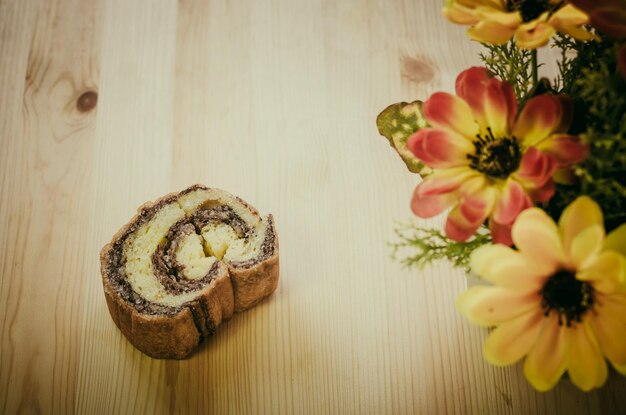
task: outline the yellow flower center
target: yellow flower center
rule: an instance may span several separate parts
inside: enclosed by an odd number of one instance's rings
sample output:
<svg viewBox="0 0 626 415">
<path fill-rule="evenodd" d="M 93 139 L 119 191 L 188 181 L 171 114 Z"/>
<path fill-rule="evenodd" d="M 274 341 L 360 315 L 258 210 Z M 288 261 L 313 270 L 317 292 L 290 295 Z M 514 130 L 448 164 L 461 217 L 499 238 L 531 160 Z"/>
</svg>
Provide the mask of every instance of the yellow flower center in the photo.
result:
<svg viewBox="0 0 626 415">
<path fill-rule="evenodd" d="M 553 6 L 551 5 L 549 0 L 507 0 L 506 5 L 508 11 L 513 12 L 518 11 L 521 15 L 524 22 L 528 22 L 533 20 L 537 18 L 546 11 L 552 10 Z"/>
<path fill-rule="evenodd" d="M 490 177 L 500 179 L 506 179 L 509 175 L 517 170 L 519 166 L 522 154 L 522 150 L 516 138 L 512 137 L 495 138 L 490 128 L 487 128 L 488 134 L 483 135 L 477 134 L 476 138 L 473 142 L 475 149 L 475 154 L 470 154 L 466 157 L 470 160 L 470 167 Z"/>
<path fill-rule="evenodd" d="M 541 291 L 542 299 L 542 309 L 547 317 L 552 310 L 558 312 L 559 322 L 560 326 L 564 321 L 569 328 L 573 322 L 580 322 L 582 317 L 594 303 L 594 289 L 590 284 L 576 279 L 574 272 L 564 270 L 560 270 L 546 281 Z"/>
</svg>

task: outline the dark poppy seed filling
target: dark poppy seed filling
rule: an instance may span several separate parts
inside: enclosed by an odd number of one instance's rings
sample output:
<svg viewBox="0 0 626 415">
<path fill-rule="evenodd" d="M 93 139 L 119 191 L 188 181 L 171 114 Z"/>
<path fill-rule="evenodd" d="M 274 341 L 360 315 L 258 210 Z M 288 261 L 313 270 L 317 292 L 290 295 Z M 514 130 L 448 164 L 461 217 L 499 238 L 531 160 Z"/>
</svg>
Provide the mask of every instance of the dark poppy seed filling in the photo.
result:
<svg viewBox="0 0 626 415">
<path fill-rule="evenodd" d="M 208 209 L 200 209 L 191 216 L 191 222 L 195 227 L 197 233 L 200 234 L 202 229 L 209 224 L 225 223 L 233 229 L 239 238 L 247 237 L 247 235 L 252 229 L 235 213 L 231 207 L 224 205 L 219 205 Z"/>
</svg>

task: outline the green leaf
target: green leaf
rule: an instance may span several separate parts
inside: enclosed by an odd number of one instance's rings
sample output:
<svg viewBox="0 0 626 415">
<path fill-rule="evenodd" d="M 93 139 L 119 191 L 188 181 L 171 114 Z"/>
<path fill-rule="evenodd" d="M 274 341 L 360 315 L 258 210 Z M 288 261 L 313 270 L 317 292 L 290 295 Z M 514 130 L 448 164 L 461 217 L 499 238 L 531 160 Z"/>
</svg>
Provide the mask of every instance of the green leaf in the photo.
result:
<svg viewBox="0 0 626 415">
<path fill-rule="evenodd" d="M 415 101 L 411 103 L 402 102 L 391 105 L 381 112 L 378 116 L 376 122 L 379 133 L 389 140 L 391 146 L 396 150 L 411 172 L 418 173 L 424 175 L 430 173 L 430 169 L 426 166 L 409 151 L 407 147 L 407 142 L 408 138 L 420 129 L 424 128 L 428 125 L 422 113 L 422 101 Z"/>
</svg>

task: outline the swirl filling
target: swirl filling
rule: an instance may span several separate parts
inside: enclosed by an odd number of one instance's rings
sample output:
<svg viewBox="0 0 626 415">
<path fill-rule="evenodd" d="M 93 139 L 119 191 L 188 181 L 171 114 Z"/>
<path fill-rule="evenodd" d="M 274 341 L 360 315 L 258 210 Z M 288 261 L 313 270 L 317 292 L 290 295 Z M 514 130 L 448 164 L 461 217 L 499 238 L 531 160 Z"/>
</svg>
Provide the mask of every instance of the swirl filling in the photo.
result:
<svg viewBox="0 0 626 415">
<path fill-rule="evenodd" d="M 205 286 L 217 276 L 220 262 L 237 269 L 252 267 L 274 255 L 275 239 L 271 215 L 263 221 L 254 209 L 241 200 L 225 192 L 194 186 L 178 194 L 166 198 L 140 211 L 138 218 L 113 242 L 106 264 L 106 274 L 118 296 L 128 302 L 139 312 L 145 314 L 174 314 L 197 297 Z"/>
</svg>

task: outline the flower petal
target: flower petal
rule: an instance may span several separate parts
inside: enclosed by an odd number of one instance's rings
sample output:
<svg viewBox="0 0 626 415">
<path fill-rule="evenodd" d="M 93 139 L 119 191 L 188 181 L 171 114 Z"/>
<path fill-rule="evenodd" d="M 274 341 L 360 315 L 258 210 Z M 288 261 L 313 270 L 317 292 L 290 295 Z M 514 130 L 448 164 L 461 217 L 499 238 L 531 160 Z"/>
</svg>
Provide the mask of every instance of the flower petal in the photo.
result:
<svg viewBox="0 0 626 415">
<path fill-rule="evenodd" d="M 522 18 L 518 12 L 508 12 L 500 6 L 501 2 L 497 0 L 490 5 L 486 5 L 486 7 L 477 7 L 475 13 L 481 20 L 487 20 L 495 22 L 511 27 L 518 27 L 522 22 Z"/>
<path fill-rule="evenodd" d="M 457 168 L 453 168 L 435 171 L 426 177 L 423 182 L 418 185 L 416 191 L 420 197 L 449 193 L 458 189 L 460 185 L 473 177 L 481 175 L 480 174 L 466 167 L 459 167 Z"/>
<path fill-rule="evenodd" d="M 527 191 L 530 197 L 533 201 L 540 202 L 546 202 L 550 200 L 554 194 L 556 190 L 555 182 L 552 180 L 548 180 L 542 187 L 528 190 Z"/>
<path fill-rule="evenodd" d="M 454 204 L 458 197 L 452 193 L 448 193 L 425 196 L 420 196 L 418 192 L 419 184 L 414 191 L 410 206 L 413 213 L 417 216 L 423 218 L 428 218 L 436 216 Z"/>
<path fill-rule="evenodd" d="M 604 232 L 604 228 L 600 225 L 596 224 L 586 228 L 577 235 L 573 240 L 568 253 L 569 257 L 574 269 L 578 269 L 579 270 L 588 266 L 590 261 L 594 260 L 602 248 L 602 243 L 605 235 Z"/>
<path fill-rule="evenodd" d="M 546 154 L 533 147 L 529 147 L 524 154 L 520 162 L 520 167 L 514 174 L 514 176 L 524 183 L 525 187 L 533 189 L 534 188 L 542 188 L 551 178 L 557 166 L 553 157 Z"/>
<path fill-rule="evenodd" d="M 570 246 L 575 237 L 583 230 L 592 225 L 599 225 L 604 226 L 602 211 L 595 201 L 586 196 L 581 196 L 564 209 L 559 220 L 559 226 L 565 252 L 570 252 Z"/>
<path fill-rule="evenodd" d="M 593 27 L 612 37 L 617 38 L 626 37 L 626 3 L 622 0 L 570 0 L 571 3 L 581 10 L 589 15 Z"/>
<path fill-rule="evenodd" d="M 471 322 L 476 325 L 487 326 L 497 325 L 510 320 L 534 309 L 540 309 L 540 296 L 536 293 L 531 292 L 521 293 L 511 290 L 499 287 L 476 286 L 469 289 L 463 293 L 457 298 L 456 305 L 459 311 Z"/>
<path fill-rule="evenodd" d="M 603 32 L 613 37 L 626 37 L 626 9 L 622 8 L 612 8 L 606 7 L 606 8 L 595 11 L 590 15 L 593 25 Z"/>
<path fill-rule="evenodd" d="M 575 275 L 578 280 L 591 282 L 594 289 L 603 293 L 612 293 L 619 289 L 626 279 L 626 258 L 619 254 L 613 251 L 604 251 L 588 266 Z M 595 226 L 589 228 L 580 234 L 582 236 L 590 230 L 595 228 Z M 574 247 L 578 238 L 576 238 L 575 243 L 571 245 Z"/>
<path fill-rule="evenodd" d="M 592 33 L 586 30 L 583 27 L 564 24 L 560 22 L 558 23 L 554 22 L 551 22 L 551 25 L 556 28 L 559 32 L 564 33 L 578 40 L 585 41 L 593 40 L 598 38 Z"/>
<path fill-rule="evenodd" d="M 504 323 L 497 327 L 489 336 L 485 342 L 483 348 L 483 354 L 486 360 L 491 363 L 498 366 L 510 365 L 515 363 L 528 353 L 537 340 L 545 319 L 545 317 L 539 308 L 535 311 L 523 314 L 518 317 Z"/>
<path fill-rule="evenodd" d="M 565 256 L 557 227 L 553 220 L 542 210 L 538 208 L 531 208 L 525 210 L 519 215 L 512 228 L 512 238 L 516 246 L 523 254 L 543 263 L 557 266 L 565 263 Z"/>
<path fill-rule="evenodd" d="M 572 381 L 577 387 L 584 391 L 588 391 L 595 387 L 599 387 L 603 385 L 606 380 L 608 373 L 607 366 L 603 356 L 599 349 L 593 334 L 588 328 L 586 323 L 582 322 L 574 325 L 566 329 L 566 360 L 569 374 Z"/>
<path fill-rule="evenodd" d="M 532 206 L 532 202 L 520 184 L 513 180 L 507 180 L 502 190 L 494 207 L 492 219 L 501 224 L 508 225 L 512 224 L 513 222 L 522 211 Z"/>
<path fill-rule="evenodd" d="M 455 84 L 456 94 L 466 102 L 471 109 L 473 114 L 481 129 L 488 127 L 484 112 L 484 99 L 486 84 L 487 80 L 491 78 L 491 76 L 486 68 L 482 67 L 472 67 L 458 74 Z"/>
<path fill-rule="evenodd" d="M 601 351 L 610 361 L 614 367 L 618 370 L 622 369 L 621 373 L 626 376 L 626 325 L 621 318 L 600 307 L 597 314 L 591 314 L 589 318 L 589 325 L 593 332 L 598 342 Z"/>
<path fill-rule="evenodd" d="M 582 143 L 576 136 L 560 134 L 562 135 L 553 135 L 538 144 L 537 147 L 541 151 L 550 155 L 557 161 L 559 167 L 567 166 L 573 164 L 579 163 L 585 158 L 589 151 L 589 145 Z"/>
<path fill-rule="evenodd" d="M 519 139 L 527 146 L 534 146 L 550 136 L 553 132 L 561 127 L 561 120 L 563 113 L 560 100 L 556 96 L 540 95 L 530 99 L 522 110 L 515 124 L 513 131 L 513 135 Z"/>
<path fill-rule="evenodd" d="M 407 146 L 410 151 L 420 160 L 433 169 L 438 169 L 462 166 L 470 164 L 466 154 L 474 152 L 474 147 L 472 143 L 463 137 L 451 131 L 447 130 L 432 128 L 425 128 L 418 131 L 408 139 Z"/>
<path fill-rule="evenodd" d="M 610 294 L 596 293 L 596 302 L 595 300 L 598 315 L 611 315 L 618 319 L 626 326 L 626 291 L 622 290 Z"/>
<path fill-rule="evenodd" d="M 475 250 L 470 257 L 470 268 L 481 277 L 491 282 L 496 285 L 518 291 L 535 291 L 540 290 L 544 283 L 546 278 L 552 274 L 556 269 L 552 264 L 544 264 L 526 256 L 515 250 L 503 245 L 495 244 L 497 245 L 485 245 Z"/>
<path fill-rule="evenodd" d="M 492 237 L 493 243 L 498 244 L 502 244 L 508 246 L 512 246 L 513 242 L 511 236 L 511 225 L 503 225 L 498 223 L 491 218 L 489 220 L 489 227 Z"/>
<path fill-rule="evenodd" d="M 549 20 L 552 24 L 557 24 L 559 27 L 555 26 L 559 31 L 560 25 L 578 25 L 576 26 L 584 25 L 589 23 L 589 18 L 586 13 L 570 4 L 567 4 L 559 9 L 554 13 L 551 16 Z"/>
<path fill-rule="evenodd" d="M 611 232 L 609 234 L 605 240 L 603 246 L 603 250 L 611 250 L 619 253 L 626 257 L 626 224 L 623 224 Z"/>
<path fill-rule="evenodd" d="M 516 28 L 515 26 L 508 26 L 495 21 L 482 20 L 467 30 L 467 34 L 469 38 L 482 43 L 498 44 L 502 44 L 508 41 L 514 35 Z"/>
<path fill-rule="evenodd" d="M 436 92 L 423 105 L 423 112 L 426 119 L 432 126 L 452 131 L 471 139 L 478 133 L 478 126 L 467 103 L 457 96 L 442 92 Z"/>
<path fill-rule="evenodd" d="M 565 135 L 569 130 L 572 122 L 574 118 L 574 111 L 575 105 L 573 100 L 569 97 L 565 95 L 556 95 L 555 97 L 558 99 L 561 106 L 561 121 L 559 125 L 553 132 L 553 134 L 557 134 Z"/>
<path fill-rule="evenodd" d="M 415 188 L 411 202 L 411 209 L 417 216 L 426 218 L 435 216 L 454 204 L 458 197 L 455 193 L 461 185 L 475 177 L 483 177 L 480 173 L 466 167 L 457 167 L 435 171 L 429 175 Z"/>
<path fill-rule="evenodd" d="M 457 24 L 464 24 L 462 25 L 474 24 L 479 21 L 472 10 L 466 7 L 455 2 L 450 3 L 445 5 L 442 12 L 445 17 L 450 21 Z"/>
<path fill-rule="evenodd" d="M 445 232 L 448 237 L 456 241 L 462 242 L 467 240 L 476 233 L 482 222 L 481 220 L 477 221 L 469 221 L 464 215 L 459 204 L 448 215 L 445 227 Z M 465 207 L 464 211 L 469 211 L 472 216 L 476 216 L 477 212 L 469 208 Z"/>
<path fill-rule="evenodd" d="M 476 173 L 475 175 L 465 180 L 463 184 L 459 188 L 459 195 L 464 198 L 472 199 L 476 199 L 480 197 L 487 189 L 492 189 L 491 183 L 487 177 L 481 173 L 478 173 L 477 171 L 468 168 L 468 170 Z"/>
<path fill-rule="evenodd" d="M 589 17 L 583 12 L 570 4 L 567 4 L 552 14 L 549 20 L 549 24 L 553 26 L 558 31 L 569 35 L 579 40 L 590 40 L 596 38 L 593 34 L 587 31 L 583 28 L 581 26 L 589 22 Z"/>
<path fill-rule="evenodd" d="M 537 22 L 536 25 L 524 26 L 526 25 L 521 25 L 515 33 L 515 42 L 520 48 L 527 49 L 535 49 L 547 44 L 549 40 L 555 33 L 555 29 L 549 24 L 545 22 Z"/>
<path fill-rule="evenodd" d="M 446 234 L 452 239 L 459 241 L 464 241 L 470 238 L 484 222 L 492 209 L 494 201 L 494 192 L 492 188 L 487 187 L 469 195 L 463 196 L 460 203 L 449 213 L 445 227 Z M 462 193 L 463 188 L 459 189 Z M 475 183 L 480 180 L 474 180 Z"/>
<path fill-rule="evenodd" d="M 565 370 L 565 338 L 564 334 L 565 328 L 558 324 L 558 319 L 555 313 L 551 313 L 545 320 L 537 341 L 530 351 L 524 363 L 524 374 L 533 387 L 540 391 L 546 391 L 550 389 L 558 382 Z"/>
<path fill-rule="evenodd" d="M 492 133 L 497 137 L 503 137 L 508 136 L 513 126 L 517 110 L 517 102 L 513 88 L 509 83 L 499 80 L 495 78 L 491 78 L 485 83 L 484 108 L 486 120 L 491 129 Z"/>
</svg>

